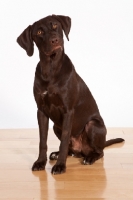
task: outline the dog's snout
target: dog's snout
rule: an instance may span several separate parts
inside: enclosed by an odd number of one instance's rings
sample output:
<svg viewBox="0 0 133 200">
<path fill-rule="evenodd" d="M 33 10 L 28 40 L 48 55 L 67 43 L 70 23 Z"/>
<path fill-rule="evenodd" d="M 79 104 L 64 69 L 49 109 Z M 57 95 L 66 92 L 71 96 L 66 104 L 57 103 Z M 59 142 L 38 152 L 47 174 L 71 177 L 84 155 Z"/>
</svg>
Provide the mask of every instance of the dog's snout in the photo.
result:
<svg viewBox="0 0 133 200">
<path fill-rule="evenodd" d="M 50 39 L 50 43 L 53 45 L 54 45 L 58 44 L 59 40 L 56 36 L 55 38 Z"/>
</svg>

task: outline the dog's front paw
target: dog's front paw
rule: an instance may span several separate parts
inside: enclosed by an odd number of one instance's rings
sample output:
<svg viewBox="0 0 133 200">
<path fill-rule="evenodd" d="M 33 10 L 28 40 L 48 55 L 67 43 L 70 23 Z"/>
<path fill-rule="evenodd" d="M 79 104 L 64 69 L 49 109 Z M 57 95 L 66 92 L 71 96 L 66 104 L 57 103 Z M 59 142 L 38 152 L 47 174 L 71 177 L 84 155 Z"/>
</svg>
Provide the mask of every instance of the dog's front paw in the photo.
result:
<svg viewBox="0 0 133 200">
<path fill-rule="evenodd" d="M 61 174 L 65 172 L 66 171 L 66 167 L 65 164 L 55 164 L 52 169 L 51 173 L 55 175 L 57 174 Z"/>
<path fill-rule="evenodd" d="M 37 171 L 44 170 L 45 169 L 46 161 L 41 161 L 37 160 L 33 165 L 32 167 L 32 171 Z"/>
</svg>

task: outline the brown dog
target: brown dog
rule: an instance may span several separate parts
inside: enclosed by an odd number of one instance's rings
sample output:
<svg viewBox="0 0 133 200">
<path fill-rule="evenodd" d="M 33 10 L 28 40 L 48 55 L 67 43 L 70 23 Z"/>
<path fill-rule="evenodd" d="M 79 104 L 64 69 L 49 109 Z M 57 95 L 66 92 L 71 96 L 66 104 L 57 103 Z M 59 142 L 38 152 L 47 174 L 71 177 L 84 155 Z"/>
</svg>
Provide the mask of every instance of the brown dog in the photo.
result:
<svg viewBox="0 0 133 200">
<path fill-rule="evenodd" d="M 28 56 L 33 56 L 34 47 L 34 41 L 38 48 L 40 57 L 40 61 L 37 66 L 35 74 L 34 89 L 34 95 L 38 110 L 37 117 L 38 115 L 38 120 L 40 136 L 39 155 L 38 160 L 33 164 L 32 171 L 45 169 L 47 158 L 47 139 L 49 118 L 55 123 L 53 128 L 56 135 L 61 142 L 60 144 L 59 151 L 51 153 L 50 158 L 52 160 L 57 160 L 56 164 L 52 167 L 52 174 L 59 174 L 65 172 L 67 155 L 83 156 L 83 164 L 93 164 L 95 161 L 103 156 L 103 149 L 107 146 L 124 141 L 123 139 L 119 138 L 106 141 L 106 128 L 103 120 L 100 114 L 96 103 L 91 93 L 86 85 L 79 75 L 77 74 L 71 61 L 64 51 L 63 30 L 68 40 L 68 36 L 71 26 L 71 20 L 69 17 L 56 15 L 52 15 L 42 19 L 27 27 L 18 38 L 17 41 L 22 48 L 26 50 Z"/>
</svg>

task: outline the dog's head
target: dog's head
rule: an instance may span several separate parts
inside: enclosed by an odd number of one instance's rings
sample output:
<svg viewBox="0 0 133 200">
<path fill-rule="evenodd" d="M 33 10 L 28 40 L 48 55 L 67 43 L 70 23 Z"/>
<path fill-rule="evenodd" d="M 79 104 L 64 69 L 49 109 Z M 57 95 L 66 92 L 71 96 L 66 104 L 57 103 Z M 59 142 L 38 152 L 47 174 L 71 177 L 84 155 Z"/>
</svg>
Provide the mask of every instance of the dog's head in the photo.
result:
<svg viewBox="0 0 133 200">
<path fill-rule="evenodd" d="M 40 53 L 46 55 L 44 56 L 49 56 L 52 58 L 56 57 L 56 53 L 59 51 L 63 51 L 64 47 L 63 46 L 63 30 L 68 40 L 68 35 L 70 31 L 71 25 L 71 20 L 70 18 L 66 16 L 57 15 L 53 15 L 44 18 L 36 22 L 32 25 L 29 25 L 22 33 L 17 39 L 18 44 L 24 49 L 25 49 L 28 55 L 28 56 L 32 56 L 34 51 L 34 42 L 35 42 L 38 48 Z"/>
</svg>

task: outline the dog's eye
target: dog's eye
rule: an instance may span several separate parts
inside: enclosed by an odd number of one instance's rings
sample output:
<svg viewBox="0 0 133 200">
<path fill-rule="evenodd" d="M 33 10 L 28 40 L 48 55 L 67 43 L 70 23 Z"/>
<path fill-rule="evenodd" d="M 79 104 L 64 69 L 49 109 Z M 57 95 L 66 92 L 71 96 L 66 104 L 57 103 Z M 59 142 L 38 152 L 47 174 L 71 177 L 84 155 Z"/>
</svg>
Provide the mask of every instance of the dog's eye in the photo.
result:
<svg viewBox="0 0 133 200">
<path fill-rule="evenodd" d="M 57 28 L 57 24 L 53 24 L 53 29 L 56 29 Z"/>
<path fill-rule="evenodd" d="M 38 30 L 37 35 L 41 35 L 43 32 L 44 31 Z"/>
</svg>

